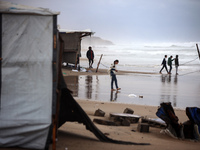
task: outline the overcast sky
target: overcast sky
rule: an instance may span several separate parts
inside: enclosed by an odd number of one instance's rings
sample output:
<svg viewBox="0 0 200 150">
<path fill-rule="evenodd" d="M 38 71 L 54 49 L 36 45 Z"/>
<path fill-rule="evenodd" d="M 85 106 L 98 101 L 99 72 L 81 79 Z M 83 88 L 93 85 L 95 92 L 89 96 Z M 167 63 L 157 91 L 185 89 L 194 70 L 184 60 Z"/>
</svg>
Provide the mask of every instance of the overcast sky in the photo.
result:
<svg viewBox="0 0 200 150">
<path fill-rule="evenodd" d="M 62 28 L 74 30 L 79 30 L 90 29 L 95 32 L 95 36 L 98 36 L 104 39 L 110 40 L 116 43 L 120 42 L 124 43 L 147 42 L 198 42 L 200 41 L 200 0 L 5 0 L 7 1 L 14 2 L 20 4 L 28 5 L 32 6 L 48 8 L 54 11 L 59 11 L 61 15 L 58 15 L 58 23 Z"/>
</svg>

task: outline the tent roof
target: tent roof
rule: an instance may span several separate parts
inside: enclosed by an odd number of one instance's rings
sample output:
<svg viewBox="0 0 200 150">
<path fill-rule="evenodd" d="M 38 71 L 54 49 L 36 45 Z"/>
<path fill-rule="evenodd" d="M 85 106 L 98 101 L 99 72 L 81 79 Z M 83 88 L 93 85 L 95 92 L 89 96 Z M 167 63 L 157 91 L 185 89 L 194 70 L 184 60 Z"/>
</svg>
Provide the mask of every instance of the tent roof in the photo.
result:
<svg viewBox="0 0 200 150">
<path fill-rule="evenodd" d="M 59 12 L 55 12 L 48 10 L 50 9 L 44 8 L 37 8 L 29 6 L 21 5 L 14 3 L 7 2 L 3 1 L 0 1 L 0 13 L 7 13 L 11 14 L 9 13 L 26 14 L 30 14 L 45 15 L 58 15 L 61 13 Z"/>
<path fill-rule="evenodd" d="M 81 30 L 73 30 L 63 29 L 59 29 L 59 32 L 74 33 L 89 33 L 94 34 L 96 32 L 92 32 L 92 30 L 91 29 Z"/>
<path fill-rule="evenodd" d="M 71 30 L 63 29 L 59 29 L 59 32 L 62 33 L 80 33 L 81 35 L 81 37 L 88 36 L 90 36 L 94 34 L 96 32 L 92 32 L 91 29 L 81 30 Z"/>
</svg>

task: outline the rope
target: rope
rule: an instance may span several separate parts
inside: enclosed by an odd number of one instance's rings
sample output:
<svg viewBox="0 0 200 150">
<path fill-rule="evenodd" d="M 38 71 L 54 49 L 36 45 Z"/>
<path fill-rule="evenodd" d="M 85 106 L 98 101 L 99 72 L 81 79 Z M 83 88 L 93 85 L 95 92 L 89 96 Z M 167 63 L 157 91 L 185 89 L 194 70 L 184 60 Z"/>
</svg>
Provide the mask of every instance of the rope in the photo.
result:
<svg viewBox="0 0 200 150">
<path fill-rule="evenodd" d="M 107 68 L 111 68 L 101 63 L 100 64 Z"/>
<path fill-rule="evenodd" d="M 196 71 L 195 71 L 187 73 L 180 75 L 178 76 L 183 76 L 194 73 L 199 72 L 200 72 L 200 70 Z"/>
<path fill-rule="evenodd" d="M 198 60 L 198 57 L 193 60 L 186 62 L 182 64 L 180 65 L 182 65 L 195 61 L 197 58 Z"/>
</svg>

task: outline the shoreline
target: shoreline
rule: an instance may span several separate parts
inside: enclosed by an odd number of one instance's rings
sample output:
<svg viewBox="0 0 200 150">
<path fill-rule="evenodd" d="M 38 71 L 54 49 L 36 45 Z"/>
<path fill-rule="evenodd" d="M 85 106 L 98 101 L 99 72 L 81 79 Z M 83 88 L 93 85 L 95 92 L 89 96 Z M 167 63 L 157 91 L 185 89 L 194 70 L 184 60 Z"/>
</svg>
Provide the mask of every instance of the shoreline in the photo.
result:
<svg viewBox="0 0 200 150">
<path fill-rule="evenodd" d="M 88 69 L 87 67 L 87 72 L 81 72 L 73 71 L 69 69 L 63 69 L 63 75 L 66 83 L 68 83 L 68 88 L 74 92 L 72 96 L 79 98 L 91 100 L 104 102 L 115 101 L 116 103 L 127 104 L 134 104 L 155 106 L 159 106 L 161 102 L 171 102 L 174 108 L 179 108 L 183 110 L 187 107 L 200 107 L 200 103 L 198 101 L 200 95 L 198 90 L 200 90 L 198 85 L 199 81 L 199 73 L 195 74 L 185 75 L 164 74 L 148 72 L 126 71 L 121 71 L 117 72 L 118 84 L 121 89 L 118 93 L 117 91 L 111 92 L 110 89 L 110 76 L 106 69 L 100 69 L 96 74 L 96 69 Z"/>
<path fill-rule="evenodd" d="M 78 71 L 72 71 L 72 69 L 70 68 L 62 68 L 63 75 L 65 76 L 72 75 L 76 76 L 81 75 L 109 75 L 109 72 L 108 74 L 107 69 L 98 69 L 97 73 L 96 70 L 96 68 L 85 68 L 86 70 L 86 72 Z M 134 71 L 130 71 L 118 70 L 117 75 L 133 74 L 146 74 L 155 75 L 159 75 L 159 73 L 152 72 L 148 72 Z"/>
</svg>

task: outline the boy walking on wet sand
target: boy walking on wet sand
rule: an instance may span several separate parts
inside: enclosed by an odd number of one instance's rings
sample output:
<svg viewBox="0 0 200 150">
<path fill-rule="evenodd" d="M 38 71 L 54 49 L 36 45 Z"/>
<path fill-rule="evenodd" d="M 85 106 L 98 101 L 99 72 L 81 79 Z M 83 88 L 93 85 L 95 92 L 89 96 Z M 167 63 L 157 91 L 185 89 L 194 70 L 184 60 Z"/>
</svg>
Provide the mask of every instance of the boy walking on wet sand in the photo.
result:
<svg viewBox="0 0 200 150">
<path fill-rule="evenodd" d="M 165 68 L 168 74 L 168 71 L 166 63 L 167 55 L 164 56 L 161 66 L 162 64 L 163 66 L 160 71 L 161 74 L 163 72 L 161 71 Z"/>
<path fill-rule="evenodd" d="M 122 89 L 118 87 L 117 79 L 116 76 L 116 72 L 118 72 L 118 69 L 117 71 L 116 66 L 119 62 L 119 60 L 115 60 L 113 65 L 112 63 L 110 69 L 111 83 L 111 91 L 115 91 L 115 89 L 113 87 L 113 83 L 115 82 L 116 89 L 118 90 Z"/>
</svg>

